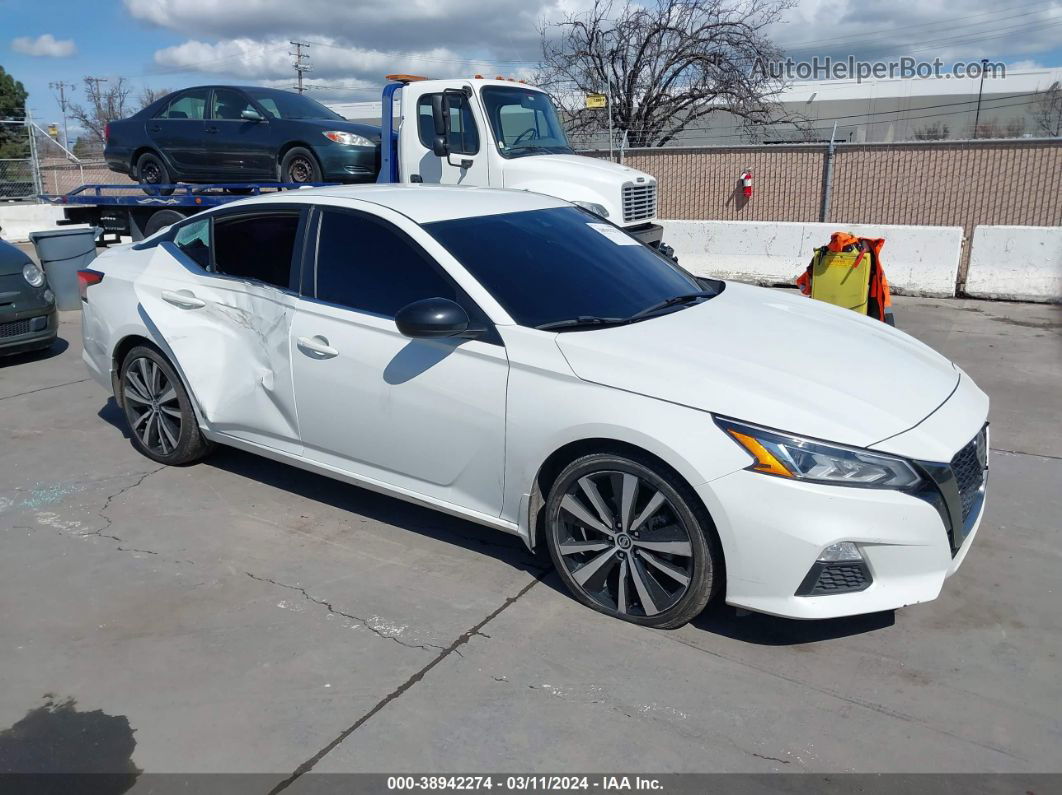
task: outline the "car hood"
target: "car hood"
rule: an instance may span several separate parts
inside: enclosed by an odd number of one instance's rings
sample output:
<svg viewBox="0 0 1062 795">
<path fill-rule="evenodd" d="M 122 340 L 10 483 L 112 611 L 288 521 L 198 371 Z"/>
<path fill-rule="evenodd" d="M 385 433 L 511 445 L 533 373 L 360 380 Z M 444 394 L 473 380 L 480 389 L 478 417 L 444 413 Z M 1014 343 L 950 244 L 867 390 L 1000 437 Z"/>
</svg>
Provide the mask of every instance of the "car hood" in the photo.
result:
<svg viewBox="0 0 1062 795">
<path fill-rule="evenodd" d="M 794 433 L 864 447 L 913 427 L 944 403 L 958 385 L 960 372 L 946 359 L 909 335 L 850 311 L 799 296 L 729 282 L 722 294 L 695 306 L 627 326 L 558 334 L 556 343 L 575 373 L 581 379 Z"/>
</svg>

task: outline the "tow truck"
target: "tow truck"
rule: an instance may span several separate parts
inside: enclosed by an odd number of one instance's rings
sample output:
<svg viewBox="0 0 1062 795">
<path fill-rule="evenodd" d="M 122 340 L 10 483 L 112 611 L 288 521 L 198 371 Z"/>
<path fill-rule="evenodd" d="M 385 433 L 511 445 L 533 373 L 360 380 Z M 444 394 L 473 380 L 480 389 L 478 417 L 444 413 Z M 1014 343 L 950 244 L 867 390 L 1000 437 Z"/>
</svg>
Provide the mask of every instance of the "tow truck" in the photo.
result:
<svg viewBox="0 0 1062 795">
<path fill-rule="evenodd" d="M 388 75 L 381 98 L 380 168 L 375 181 L 382 184 L 409 183 L 485 186 L 538 192 L 572 202 L 597 214 L 670 257 L 674 252 L 662 242 L 662 227 L 656 223 L 657 182 L 651 175 L 610 161 L 574 154 L 551 100 L 544 91 L 520 81 L 505 78 L 433 79 L 412 75 Z M 153 186 L 154 195 L 129 195 L 138 185 L 84 185 L 67 194 L 42 196 L 44 200 L 64 207 L 65 223 L 90 223 L 113 235 L 129 235 L 136 241 L 203 209 L 258 193 L 304 187 L 293 183 L 217 183 L 173 186 L 173 195 L 158 195 L 160 186 Z"/>
</svg>

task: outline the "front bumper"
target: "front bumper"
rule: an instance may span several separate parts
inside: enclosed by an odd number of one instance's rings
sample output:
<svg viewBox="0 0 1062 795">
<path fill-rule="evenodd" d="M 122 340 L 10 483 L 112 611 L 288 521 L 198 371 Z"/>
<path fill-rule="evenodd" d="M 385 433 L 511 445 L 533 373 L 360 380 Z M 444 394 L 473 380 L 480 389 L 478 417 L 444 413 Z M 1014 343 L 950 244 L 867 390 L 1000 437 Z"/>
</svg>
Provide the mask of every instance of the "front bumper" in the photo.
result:
<svg viewBox="0 0 1062 795">
<path fill-rule="evenodd" d="M 370 182 L 375 180 L 378 167 L 378 148 L 347 146 L 339 144 L 329 144 L 315 147 L 315 152 L 321 165 L 323 178 L 326 182 Z"/>
<path fill-rule="evenodd" d="M 47 348 L 56 340 L 58 325 L 58 314 L 54 307 L 46 310 L 35 309 L 14 313 L 0 313 L 0 355 L 13 355 Z"/>
<path fill-rule="evenodd" d="M 984 511 L 983 497 L 970 517 L 960 546 L 953 551 L 947 528 L 938 509 L 927 499 L 897 491 L 831 486 L 795 481 L 742 470 L 702 485 L 697 489 L 716 524 L 724 552 L 727 574 L 726 603 L 760 612 L 796 619 L 832 618 L 888 610 L 936 599 L 944 582 L 961 565 L 976 534 Z M 855 541 L 859 547 L 872 579 L 870 585 L 856 592 L 797 596 L 823 548 L 840 541 Z"/>
</svg>

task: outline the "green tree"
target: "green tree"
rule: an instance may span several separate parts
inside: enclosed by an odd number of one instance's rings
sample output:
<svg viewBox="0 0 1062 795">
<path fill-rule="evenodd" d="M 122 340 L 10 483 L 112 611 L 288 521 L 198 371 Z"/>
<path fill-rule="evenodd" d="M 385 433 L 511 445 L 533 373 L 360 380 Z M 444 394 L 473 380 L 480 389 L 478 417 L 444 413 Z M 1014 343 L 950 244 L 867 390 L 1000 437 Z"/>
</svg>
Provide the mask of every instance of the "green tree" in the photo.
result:
<svg viewBox="0 0 1062 795">
<path fill-rule="evenodd" d="M 11 119 L 21 121 L 25 115 L 26 100 L 28 95 L 22 83 L 12 77 L 0 65 L 0 120 Z M 20 158 L 29 156 L 28 139 L 24 126 L 9 124 L 0 124 L 0 158 Z"/>
</svg>

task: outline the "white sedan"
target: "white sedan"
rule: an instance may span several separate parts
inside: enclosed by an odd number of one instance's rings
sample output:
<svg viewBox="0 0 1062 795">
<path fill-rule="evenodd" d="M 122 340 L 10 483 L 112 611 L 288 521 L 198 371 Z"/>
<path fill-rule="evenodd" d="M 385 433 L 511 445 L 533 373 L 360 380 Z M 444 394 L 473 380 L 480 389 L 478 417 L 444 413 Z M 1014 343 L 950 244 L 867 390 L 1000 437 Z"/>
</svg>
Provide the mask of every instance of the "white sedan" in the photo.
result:
<svg viewBox="0 0 1062 795">
<path fill-rule="evenodd" d="M 215 444 L 229 445 L 519 535 L 531 549 L 545 543 L 564 582 L 579 601 L 603 613 L 652 627 L 675 627 L 694 618 L 717 593 L 731 605 L 792 618 L 825 618 L 890 609 L 934 599 L 969 549 L 984 510 L 988 399 L 965 373 L 922 343 L 884 324 L 800 296 L 694 276 L 584 209 L 538 194 L 470 188 L 372 186 L 306 189 L 236 202 L 189 218 L 137 244 L 112 249 L 81 273 L 85 363 L 125 410 L 136 449 L 157 462 L 178 465 L 198 460 Z"/>
</svg>

